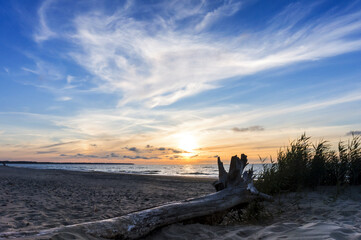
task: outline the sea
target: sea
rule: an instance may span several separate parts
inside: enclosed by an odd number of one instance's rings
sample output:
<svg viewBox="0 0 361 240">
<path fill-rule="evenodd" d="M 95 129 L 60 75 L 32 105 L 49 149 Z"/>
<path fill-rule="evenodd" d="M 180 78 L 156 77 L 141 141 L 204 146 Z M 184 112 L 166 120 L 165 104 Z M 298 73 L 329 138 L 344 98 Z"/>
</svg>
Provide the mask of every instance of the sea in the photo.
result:
<svg viewBox="0 0 361 240">
<path fill-rule="evenodd" d="M 113 164 L 44 164 L 29 164 L 7 163 L 8 166 L 25 168 L 42 169 L 57 169 L 73 171 L 96 172 L 120 173 L 125 174 L 157 175 L 172 176 L 184 176 L 203 177 L 218 178 L 218 168 L 217 164 L 203 164 L 195 165 L 197 164 L 181 165 L 145 165 L 137 164 L 133 165 Z M 246 170 L 253 168 L 255 177 L 263 170 L 263 164 L 250 164 L 246 166 Z M 224 164 L 225 169 L 228 171 L 229 167 L 229 164 Z"/>
</svg>

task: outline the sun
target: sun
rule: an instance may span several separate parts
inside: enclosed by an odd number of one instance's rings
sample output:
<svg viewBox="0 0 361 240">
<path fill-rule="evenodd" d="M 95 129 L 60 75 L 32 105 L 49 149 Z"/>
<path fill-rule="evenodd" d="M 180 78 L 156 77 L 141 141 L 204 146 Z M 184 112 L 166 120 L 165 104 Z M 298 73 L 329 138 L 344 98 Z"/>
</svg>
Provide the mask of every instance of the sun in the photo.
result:
<svg viewBox="0 0 361 240">
<path fill-rule="evenodd" d="M 178 148 L 182 149 L 181 150 L 185 151 L 185 154 L 191 154 L 191 156 L 198 147 L 198 144 L 196 139 L 193 135 L 188 133 L 183 133 L 185 134 L 180 134 L 178 137 Z"/>
</svg>

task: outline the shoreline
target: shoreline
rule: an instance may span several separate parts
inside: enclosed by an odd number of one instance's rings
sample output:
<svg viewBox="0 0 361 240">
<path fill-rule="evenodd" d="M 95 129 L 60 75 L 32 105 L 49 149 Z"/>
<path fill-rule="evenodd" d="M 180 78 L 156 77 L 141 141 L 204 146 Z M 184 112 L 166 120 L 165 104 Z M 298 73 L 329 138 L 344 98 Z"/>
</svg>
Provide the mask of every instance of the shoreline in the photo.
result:
<svg viewBox="0 0 361 240">
<path fill-rule="evenodd" d="M 35 169 L 41 169 L 64 170 L 82 172 L 101 172 L 108 173 L 125 174 L 144 175 L 167 176 L 197 177 L 202 178 L 210 178 L 216 180 L 218 177 L 218 170 L 215 164 L 196 165 L 192 165 L 185 167 L 182 165 L 120 165 L 114 164 L 110 165 L 94 164 L 83 164 L 79 165 L 75 164 L 50 164 L 52 165 L 44 164 L 9 164 L 8 167 L 24 168 Z"/>
<path fill-rule="evenodd" d="M 26 169 L 44 171 L 61 171 L 77 173 L 87 173 L 104 174 L 125 175 L 140 176 L 161 177 L 167 178 L 194 179 L 202 179 L 206 180 L 213 181 L 218 179 L 218 177 L 207 176 L 195 174 L 174 175 L 154 174 L 135 173 L 121 172 L 110 172 L 93 170 L 89 171 L 83 171 L 67 169 L 54 169 L 48 168 L 50 169 L 44 168 L 45 169 L 39 168 L 32 168 L 17 166 L 11 166 L 7 165 L 6 167 L 9 168 L 22 169 Z M 0 168 L 4 168 L 5 167 L 1 165 Z"/>
<path fill-rule="evenodd" d="M 72 164 L 81 165 L 120 165 L 137 165 L 133 163 L 118 163 L 100 162 L 47 162 L 29 161 L 0 161 L 0 164 L 25 164 L 23 165 L 30 164 L 39 164 L 54 165 L 65 164 L 74 165 Z"/>
</svg>

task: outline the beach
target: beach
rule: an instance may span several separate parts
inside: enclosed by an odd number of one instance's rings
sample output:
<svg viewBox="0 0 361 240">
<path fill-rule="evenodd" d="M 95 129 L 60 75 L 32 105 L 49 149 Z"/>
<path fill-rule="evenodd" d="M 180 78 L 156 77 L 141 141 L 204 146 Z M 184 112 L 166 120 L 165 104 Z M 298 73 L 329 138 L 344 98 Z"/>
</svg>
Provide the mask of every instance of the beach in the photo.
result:
<svg viewBox="0 0 361 240">
<path fill-rule="evenodd" d="M 214 192 L 212 184 L 213 179 L 207 178 L 155 176 L 145 175 L 119 174 L 92 172 L 82 172 L 58 170 L 43 170 L 7 167 L 0 167 L 0 232 L 19 232 L 46 229 L 68 225 L 111 218 L 174 201 L 200 196 Z M 270 203 L 264 203 L 264 211 L 271 217 L 259 222 L 224 222 L 218 225 L 190 224 L 179 223 L 164 227 L 155 231 L 144 239 L 277 239 L 281 238 L 298 239 L 361 239 L 361 187 L 350 187 L 342 188 L 337 191 L 336 187 L 320 187 L 315 191 L 306 191 L 275 196 L 275 201 Z"/>
<path fill-rule="evenodd" d="M 139 210 L 154 207 L 165 203 L 199 196 L 213 192 L 212 180 L 203 178 L 154 176 L 92 172 L 82 172 L 58 170 L 43 170 L 7 167 L 0 166 L 0 232 L 8 232 L 44 229 L 85 222 L 111 218 Z"/>
</svg>

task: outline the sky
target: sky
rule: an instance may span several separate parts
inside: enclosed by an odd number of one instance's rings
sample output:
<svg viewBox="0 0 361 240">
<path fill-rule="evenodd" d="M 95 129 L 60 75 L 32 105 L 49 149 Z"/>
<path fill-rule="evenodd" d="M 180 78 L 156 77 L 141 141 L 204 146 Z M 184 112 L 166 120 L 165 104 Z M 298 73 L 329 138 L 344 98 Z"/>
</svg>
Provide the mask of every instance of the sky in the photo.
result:
<svg viewBox="0 0 361 240">
<path fill-rule="evenodd" d="M 139 164 L 186 164 L 215 163 L 217 155 L 227 161 L 233 155 L 245 153 L 251 162 L 258 163 L 260 157 L 276 158 L 277 151 L 305 133 L 315 141 L 328 140 L 331 145 L 350 139 L 351 132 L 361 135 L 361 1 L 291 1 L 287 0 L 193 1 L 92 1 L 53 0 L 37 1 L 4 1 L 0 5 L 0 160 L 10 160 L 70 162 L 129 162 Z"/>
</svg>

